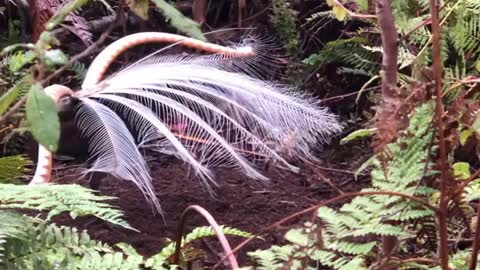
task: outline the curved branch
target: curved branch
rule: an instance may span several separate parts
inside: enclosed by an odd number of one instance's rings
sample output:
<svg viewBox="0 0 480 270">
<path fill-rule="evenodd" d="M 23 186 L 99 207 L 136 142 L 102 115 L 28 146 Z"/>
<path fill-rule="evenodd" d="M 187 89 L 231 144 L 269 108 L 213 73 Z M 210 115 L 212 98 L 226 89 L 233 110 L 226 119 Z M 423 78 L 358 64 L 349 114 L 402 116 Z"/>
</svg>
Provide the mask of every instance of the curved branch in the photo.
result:
<svg viewBox="0 0 480 270">
<path fill-rule="evenodd" d="M 226 256 L 222 258 L 221 262 L 226 258 L 229 262 L 232 269 L 238 269 L 239 267 L 238 263 L 231 248 L 229 243 L 224 234 L 222 229 L 215 220 L 209 212 L 203 208 L 197 205 L 192 205 L 187 207 L 182 214 L 180 222 L 177 229 L 175 251 L 173 260 L 173 264 L 178 264 L 179 260 L 183 233 L 188 213 L 192 211 L 196 211 L 205 218 L 205 219 L 215 231 L 218 239 L 221 244 L 223 249 Z"/>
</svg>

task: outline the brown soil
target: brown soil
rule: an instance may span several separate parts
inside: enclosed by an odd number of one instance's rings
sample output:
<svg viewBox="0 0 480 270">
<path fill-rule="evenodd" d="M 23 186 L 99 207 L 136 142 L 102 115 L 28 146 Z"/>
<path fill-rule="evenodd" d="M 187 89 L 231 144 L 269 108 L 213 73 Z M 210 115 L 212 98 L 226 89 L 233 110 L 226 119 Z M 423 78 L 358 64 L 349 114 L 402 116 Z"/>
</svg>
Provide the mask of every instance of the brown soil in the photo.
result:
<svg viewBox="0 0 480 270">
<path fill-rule="evenodd" d="M 97 220 L 81 218 L 73 221 L 66 216 L 56 219 L 59 223 L 85 229 L 96 239 L 112 244 L 122 242 L 130 244 L 144 255 L 152 255 L 160 251 L 165 244 L 165 237 L 174 238 L 179 219 L 184 209 L 190 205 L 200 205 L 209 211 L 216 219 L 221 224 L 255 233 L 259 232 L 269 225 L 289 215 L 344 192 L 358 190 L 368 182 L 367 177 L 361 176 L 356 181 L 351 172 L 369 156 L 365 152 L 366 146 L 344 147 L 334 144 L 321 153 L 323 163 L 315 167 L 302 165 L 300 173 L 296 174 L 273 168 L 263 171 L 272 180 L 264 185 L 252 182 L 240 174 L 226 169 L 216 170 L 216 178 L 220 184 L 214 199 L 194 178 L 189 176 L 187 167 L 177 160 L 171 159 L 151 162 L 152 175 L 155 179 L 154 183 L 165 214 L 165 222 L 160 215 L 154 214 L 137 188 L 131 183 L 110 178 L 104 179 L 100 188 L 102 194 L 119 197 L 114 203 L 124 211 L 127 221 L 140 232 L 118 228 Z M 284 231 L 291 226 L 300 224 L 303 219 L 311 217 L 307 215 L 301 219 L 297 219 L 277 230 L 264 235 L 264 240 L 255 240 L 237 255 L 242 265 L 252 264 L 245 252 L 281 243 Z M 200 243 L 199 247 L 208 252 L 210 257 L 202 263 L 209 265 L 217 263 L 221 251 L 215 240 L 211 238 Z M 86 179 L 78 180 L 78 168 L 59 171 L 63 178 L 61 182 L 86 184 Z M 199 215 L 190 215 L 186 231 L 190 231 L 193 227 L 207 225 Z M 234 246 L 242 241 L 238 238 L 229 238 Z"/>
</svg>

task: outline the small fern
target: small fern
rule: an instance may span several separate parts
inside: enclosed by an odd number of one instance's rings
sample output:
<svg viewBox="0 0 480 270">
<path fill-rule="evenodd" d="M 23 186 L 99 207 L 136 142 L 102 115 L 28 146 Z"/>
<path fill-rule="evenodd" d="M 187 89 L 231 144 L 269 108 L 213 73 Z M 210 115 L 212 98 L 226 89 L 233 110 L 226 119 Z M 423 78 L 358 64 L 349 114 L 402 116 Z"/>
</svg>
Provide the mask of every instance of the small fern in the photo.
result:
<svg viewBox="0 0 480 270">
<path fill-rule="evenodd" d="M 75 79 L 79 81 L 79 82 L 83 82 L 84 79 L 86 75 L 86 68 L 84 64 L 80 62 L 76 61 L 78 62 L 74 62 L 70 68 L 75 74 Z"/>
<path fill-rule="evenodd" d="M 165 246 L 162 251 L 148 259 L 145 265 L 152 268 L 157 269 L 156 267 L 160 266 L 165 264 L 174 253 L 176 245 L 174 241 Z M 202 227 L 197 227 L 185 236 L 182 240 L 182 248 L 190 244 L 195 241 L 203 238 L 217 236 L 213 228 L 209 226 L 204 226 Z M 238 229 L 222 226 L 221 227 L 225 235 L 235 236 L 248 238 L 255 237 L 252 234 Z"/>
<path fill-rule="evenodd" d="M 30 171 L 29 166 L 33 165 L 32 164 L 31 160 L 30 160 L 23 156 L 19 155 L 9 156 L 0 158 L 0 183 L 8 183 L 15 182 L 16 178 L 22 176 Z"/>
<path fill-rule="evenodd" d="M 288 0 L 274 0 L 272 3 L 272 7 L 273 13 L 271 17 L 271 21 L 279 37 L 287 51 L 290 56 L 294 56 L 298 53 L 299 47 L 299 35 L 296 24 L 297 12 L 291 6 Z"/>
<path fill-rule="evenodd" d="M 48 211 L 47 219 L 64 212 L 68 212 L 73 219 L 79 216 L 91 215 L 117 225 L 127 228 L 132 228 L 122 218 L 123 212 L 109 205 L 106 201 L 114 198 L 110 197 L 96 195 L 93 191 L 78 185 L 40 185 L 33 188 L 29 186 L 6 184 L 0 184 L 0 209 L 27 209 L 44 211 Z"/>
<path fill-rule="evenodd" d="M 341 68 L 348 67 L 352 68 L 357 72 L 361 72 L 369 76 L 373 76 L 379 71 L 381 67 L 378 61 L 381 57 L 381 53 L 372 50 L 367 47 L 369 43 L 367 38 L 362 37 L 354 37 L 352 38 L 332 41 L 326 44 L 324 48 L 317 53 L 311 55 L 302 61 L 305 65 L 314 67 L 319 66 L 324 66 L 331 63 L 339 64 Z M 347 69 L 343 70 L 347 72 Z"/>
<path fill-rule="evenodd" d="M 26 94 L 32 85 L 33 81 L 33 77 L 31 75 L 27 75 L 13 85 L 15 86 L 12 87 L 0 96 L 0 115 L 7 111 L 10 106 L 11 105 Z"/>
<path fill-rule="evenodd" d="M 7 58 L 9 70 L 14 73 L 20 71 L 24 66 L 33 62 L 36 58 L 36 54 L 32 51 L 22 52 L 24 51 L 19 51 L 12 55 Z"/>
</svg>

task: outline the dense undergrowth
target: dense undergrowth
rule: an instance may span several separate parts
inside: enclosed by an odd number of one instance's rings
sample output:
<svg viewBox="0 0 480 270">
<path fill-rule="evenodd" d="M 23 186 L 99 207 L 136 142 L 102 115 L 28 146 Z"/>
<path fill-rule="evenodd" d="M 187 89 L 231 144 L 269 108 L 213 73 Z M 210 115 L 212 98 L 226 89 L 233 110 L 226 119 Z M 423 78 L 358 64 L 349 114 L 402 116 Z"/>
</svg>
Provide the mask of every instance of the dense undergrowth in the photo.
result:
<svg viewBox="0 0 480 270">
<path fill-rule="evenodd" d="M 441 1 L 439 8 L 424 0 L 407 0 L 391 1 L 391 11 L 386 4 L 389 0 L 344 2 L 335 0 L 305 2 L 315 8 L 307 14 L 300 13 L 306 8 L 287 0 L 272 0 L 269 19 L 273 29 L 293 62 L 286 73 L 299 83 L 298 77 L 320 78 L 324 70 L 334 68 L 338 77 L 351 75 L 362 78 L 365 84 L 357 89 L 349 89 L 350 102 L 355 103 L 358 116 L 342 115 L 342 119 L 360 128 L 349 134 L 339 143 L 348 144 L 355 140 L 370 140 L 375 153 L 356 173 L 367 170 L 371 177 L 371 186 L 355 193 L 346 193 L 306 210 L 304 214 L 312 214 L 311 221 L 289 230 L 285 236 L 286 244 L 251 252 L 252 264 L 244 269 L 423 269 L 476 269 L 480 240 L 478 201 L 480 197 L 479 138 L 480 131 L 478 89 L 480 66 L 480 0 Z M 0 17 L 8 30 L 0 35 L 0 46 L 4 52 L 1 62 L 0 93 L 0 133 L 3 138 L 0 163 L 0 266 L 6 269 L 168 269 L 175 249 L 172 243 L 152 257 L 146 259 L 125 243 L 113 247 L 92 239 L 84 232 L 51 223 L 51 216 L 67 212 L 73 217 L 92 216 L 122 227 L 133 229 L 122 219 L 122 212 L 106 203 L 109 199 L 81 186 L 53 185 L 32 188 L 24 185 L 22 180 L 32 167 L 32 162 L 13 143 L 14 139 L 30 133 L 39 141 L 55 150 L 60 137 L 59 120 L 54 104 L 45 99 L 41 89 L 63 71 L 73 84 L 81 82 L 86 64 L 62 50 L 64 46 L 54 34 L 55 29 L 66 29 L 60 23 L 69 15 L 82 16 L 82 12 L 91 17 L 90 5 L 104 5 L 109 12 L 115 5 L 73 1 L 32 32 L 41 33 L 34 42 L 20 44 L 24 30 L 16 16 L 10 16 L 13 10 L 22 9 L 21 5 L 0 7 Z M 145 20 L 153 15 L 168 19 L 171 26 L 193 37 L 204 39 L 198 24 L 185 17 L 165 1 L 154 0 L 155 7 L 150 6 L 148 1 L 126 1 L 130 10 Z M 198 238 L 216 235 L 211 228 L 199 227 L 185 237 L 181 268 L 188 269 L 187 262 L 202 252 L 187 245 Z M 219 19 L 210 17 L 219 6 L 195 5 L 191 15 L 200 22 Z M 68 26 L 87 46 L 92 44 L 91 34 L 81 26 L 81 19 Z M 393 22 L 399 38 L 390 43 L 386 31 Z M 230 228 L 223 228 L 226 234 L 252 238 L 251 234 Z M 331 35 L 319 38 L 321 45 L 311 45 L 314 36 Z M 332 32 L 331 25 L 343 25 L 340 31 Z M 249 9 L 239 1 L 231 7 Z M 392 79 L 392 68 L 395 85 L 389 88 L 387 80 Z M 340 208 L 329 207 L 334 202 L 344 202 Z M 44 128 L 45 121 L 57 129 Z M 36 213 L 27 215 L 25 209 Z M 436 37 L 441 33 L 441 43 Z"/>
</svg>

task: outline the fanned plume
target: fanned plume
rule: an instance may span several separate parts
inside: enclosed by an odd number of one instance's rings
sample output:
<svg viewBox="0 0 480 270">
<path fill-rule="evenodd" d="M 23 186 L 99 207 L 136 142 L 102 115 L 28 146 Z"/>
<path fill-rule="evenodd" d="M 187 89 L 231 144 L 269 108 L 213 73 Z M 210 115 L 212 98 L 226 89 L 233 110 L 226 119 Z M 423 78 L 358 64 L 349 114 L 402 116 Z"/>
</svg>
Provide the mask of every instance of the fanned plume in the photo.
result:
<svg viewBox="0 0 480 270">
<path fill-rule="evenodd" d="M 153 205 L 157 210 L 161 212 L 161 208 L 152 186 L 149 170 L 144 159 L 140 153 L 130 132 L 117 114 L 107 107 L 93 100 L 84 97 L 76 108 L 77 113 L 76 116 L 78 125 L 84 136 L 90 138 L 89 150 L 92 154 L 95 161 L 89 171 L 96 171 L 108 173 L 118 178 L 132 181 L 138 186 L 145 196 Z"/>
<path fill-rule="evenodd" d="M 260 80 L 262 63 L 255 58 L 233 59 L 220 55 L 196 56 L 179 55 L 162 57 L 151 56 L 127 67 L 99 83 L 95 88 L 82 90 L 76 93 L 88 109 L 79 110 L 78 115 L 80 126 L 91 139 L 91 152 L 98 159 L 92 169 L 111 173 L 115 176 L 135 182 L 150 199 L 156 202 L 145 162 L 138 151 L 137 147 L 148 147 L 154 150 L 175 155 L 190 165 L 207 187 L 215 183 L 209 168 L 222 166 L 234 168 L 254 179 L 267 180 L 254 167 L 254 162 L 259 160 L 276 162 L 289 169 L 297 170 L 282 157 L 287 153 L 290 157 L 312 159 L 312 149 L 324 142 L 328 142 L 330 137 L 341 130 L 337 117 L 318 105 L 313 98 L 300 94 L 299 90 Z"/>
</svg>

